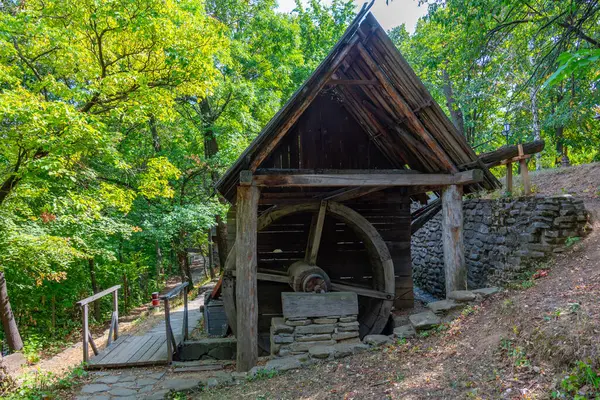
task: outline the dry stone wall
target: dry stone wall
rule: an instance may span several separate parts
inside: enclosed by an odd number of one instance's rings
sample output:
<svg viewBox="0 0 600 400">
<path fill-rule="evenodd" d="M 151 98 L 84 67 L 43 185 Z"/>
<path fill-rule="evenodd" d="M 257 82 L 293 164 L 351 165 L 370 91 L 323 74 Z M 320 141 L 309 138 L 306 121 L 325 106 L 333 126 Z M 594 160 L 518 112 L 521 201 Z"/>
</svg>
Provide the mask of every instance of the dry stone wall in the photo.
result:
<svg viewBox="0 0 600 400">
<path fill-rule="evenodd" d="M 502 283 L 512 279 L 530 265 L 555 252 L 563 251 L 568 238 L 581 237 L 586 234 L 588 215 L 582 200 L 566 195 L 562 196 L 544 197 L 540 196 L 494 200 L 478 199 L 466 200 L 463 204 L 465 256 L 468 272 L 468 285 L 470 289 Z M 412 248 L 413 278 L 416 285 L 438 297 L 445 296 L 445 287 L 443 252 L 441 236 L 441 213 L 439 213 L 412 236 Z"/>
<path fill-rule="evenodd" d="M 359 334 L 359 323 L 356 315 L 342 316 L 338 315 L 333 316 L 314 318 L 272 318 L 271 329 L 271 354 L 277 356 L 285 356 L 309 353 L 311 348 L 325 346 L 332 346 L 342 343 L 360 343 Z"/>
</svg>

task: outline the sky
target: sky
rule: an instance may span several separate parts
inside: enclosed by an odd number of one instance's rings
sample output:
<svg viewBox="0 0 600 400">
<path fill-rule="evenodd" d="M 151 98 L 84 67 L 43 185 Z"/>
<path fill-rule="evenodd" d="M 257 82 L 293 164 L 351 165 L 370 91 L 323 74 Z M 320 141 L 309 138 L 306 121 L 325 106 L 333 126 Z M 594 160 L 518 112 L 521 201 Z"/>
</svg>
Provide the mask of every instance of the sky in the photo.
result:
<svg viewBox="0 0 600 400">
<path fill-rule="evenodd" d="M 382 26 L 386 31 L 403 23 L 405 24 L 408 31 L 413 34 L 417 21 L 420 17 L 426 14 L 427 10 L 427 6 L 419 6 L 417 0 L 390 0 L 387 6 L 385 0 L 376 0 L 371 11 Z M 279 6 L 279 10 L 283 12 L 291 12 L 295 7 L 295 0 L 278 0 Z M 356 5 L 357 11 L 362 7 L 364 0 L 354 0 Z M 329 2 L 329 0 L 324 0 L 324 2 Z"/>
</svg>

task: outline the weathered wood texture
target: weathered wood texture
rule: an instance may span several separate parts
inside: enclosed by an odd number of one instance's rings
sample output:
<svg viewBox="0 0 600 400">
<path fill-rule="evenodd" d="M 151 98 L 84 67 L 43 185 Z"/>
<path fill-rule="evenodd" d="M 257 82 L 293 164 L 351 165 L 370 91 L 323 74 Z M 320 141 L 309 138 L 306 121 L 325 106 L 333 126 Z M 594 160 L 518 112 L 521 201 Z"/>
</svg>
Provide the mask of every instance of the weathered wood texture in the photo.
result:
<svg viewBox="0 0 600 400">
<path fill-rule="evenodd" d="M 267 160 L 261 164 L 261 168 L 306 169 L 392 169 L 392 165 L 378 148 L 373 144 L 368 135 L 339 101 L 330 94 L 325 93 L 317 97 L 290 131 L 274 150 Z"/>
<path fill-rule="evenodd" d="M 446 285 L 446 294 L 456 290 L 466 290 L 467 277 L 464 252 L 463 231 L 463 215 L 462 198 L 463 192 L 461 186 L 449 186 L 442 191 L 442 234 Z"/>
<path fill-rule="evenodd" d="M 394 204 L 400 216 L 390 216 L 390 209 L 375 209 L 367 200 L 355 206 L 362 213 L 333 202 L 328 202 L 321 247 L 316 264 L 324 269 L 333 281 L 362 288 L 379 293 L 374 297 L 370 291 L 367 296 L 359 296 L 359 303 L 366 316 L 360 328 L 365 332 L 380 332 L 387 321 L 395 292 L 399 299 L 405 301 L 405 306 L 412 306 L 413 301 L 411 276 L 409 199 L 405 196 L 397 196 L 391 193 L 388 200 L 396 203 L 401 199 L 400 205 Z M 258 221 L 258 242 L 259 272 L 286 275 L 288 267 L 295 262 L 303 259 L 311 218 L 320 209 L 320 201 L 273 209 L 261 215 Z M 269 324 L 263 324 L 263 319 L 269 321 L 272 316 L 281 315 L 280 292 L 292 290 L 288 284 L 261 281 L 258 288 L 260 313 L 259 326 L 268 329 Z M 227 290 L 224 278 L 223 295 L 232 298 L 231 290 Z M 232 269 L 235 264 L 230 255 L 225 269 Z M 230 321 L 235 315 L 236 310 L 226 310 Z"/>
<path fill-rule="evenodd" d="M 308 238 L 307 245 L 305 253 L 305 262 L 310 265 L 316 265 L 317 256 L 319 251 L 322 234 L 327 205 L 327 201 L 322 201 L 319 209 L 318 213 L 313 215 Z"/>
<path fill-rule="evenodd" d="M 509 146 L 504 146 L 494 151 L 479 154 L 478 157 L 488 168 L 499 165 L 505 160 L 511 159 L 520 155 L 518 145 L 511 145 Z M 525 155 L 531 155 L 543 151 L 545 144 L 544 140 L 522 143 L 523 153 Z M 466 165 L 470 167 L 476 167 L 476 164 L 473 163 Z"/>
<path fill-rule="evenodd" d="M 350 187 L 354 186 L 363 187 L 396 186 L 428 186 L 461 185 L 483 181 L 483 171 L 476 169 L 463 172 L 458 172 L 454 174 L 426 174 L 406 173 L 403 171 L 398 171 L 394 173 L 374 173 L 318 174 L 292 174 L 258 175 L 254 176 L 254 182 L 257 186 L 264 187 Z"/>
<path fill-rule="evenodd" d="M 235 186 L 239 181 L 239 172 L 244 169 L 271 168 L 395 168 L 415 170 L 426 173 L 452 173 L 474 168 L 483 169 L 484 181 L 466 185 L 466 191 L 499 188 L 499 183 L 473 151 L 433 98 L 372 15 L 363 13 L 351 24 L 341 40 L 307 82 L 274 118 L 218 184 L 218 189 L 229 201 L 234 201 Z M 335 85 L 324 85 L 323 78 L 333 78 Z"/>
<path fill-rule="evenodd" d="M 281 299 L 284 318 L 321 317 L 336 315 L 345 316 L 358 314 L 358 299 L 356 293 L 348 292 L 335 292 L 319 294 L 313 293 L 307 293 L 287 292 L 281 294 Z"/>
<path fill-rule="evenodd" d="M 98 354 L 90 359 L 86 369 L 94 369 L 136 367 L 158 365 L 165 365 L 169 363 L 169 354 L 165 332 L 165 322 L 163 320 L 143 335 L 138 336 L 132 335 L 122 335 L 108 347 L 100 350 Z M 182 331 L 185 319 L 183 310 L 176 310 L 170 313 L 170 321 L 174 337 L 176 349 L 183 341 Z M 198 298 L 189 302 L 189 326 L 196 326 L 201 318 L 199 307 L 202 300 L 199 296 Z"/>
<path fill-rule="evenodd" d="M 237 372 L 246 372 L 256 365 L 258 354 L 257 340 L 258 336 L 258 311 L 257 288 L 257 223 L 258 201 L 260 194 L 259 189 L 254 186 L 239 186 L 237 190 L 236 239 L 235 247 L 237 282 L 236 288 L 237 332 Z"/>
</svg>

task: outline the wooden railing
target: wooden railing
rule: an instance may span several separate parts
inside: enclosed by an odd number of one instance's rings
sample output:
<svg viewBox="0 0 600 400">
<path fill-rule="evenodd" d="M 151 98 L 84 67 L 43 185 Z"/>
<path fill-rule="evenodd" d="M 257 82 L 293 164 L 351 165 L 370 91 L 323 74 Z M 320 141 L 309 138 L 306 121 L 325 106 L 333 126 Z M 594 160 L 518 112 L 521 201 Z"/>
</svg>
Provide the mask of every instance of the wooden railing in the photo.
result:
<svg viewBox="0 0 600 400">
<path fill-rule="evenodd" d="M 88 304 L 101 298 L 111 293 L 113 294 L 113 308 L 110 325 L 108 339 L 106 346 L 110 346 L 112 342 L 118 338 L 118 291 L 121 287 L 121 285 L 117 285 L 97 293 L 76 303 L 82 307 L 83 329 L 83 361 L 88 363 L 89 357 L 89 346 L 91 346 L 95 355 L 98 355 L 98 349 L 89 330 L 88 316 L 89 312 Z"/>
<path fill-rule="evenodd" d="M 173 360 L 173 352 L 178 353 L 179 350 L 177 344 L 171 325 L 170 304 L 170 300 L 183 292 L 183 300 L 184 306 L 182 324 L 182 336 L 185 341 L 188 337 L 188 289 L 189 283 L 185 282 L 176 287 L 164 295 L 159 296 L 164 303 L 165 315 L 165 320 L 167 349 L 168 363 L 171 364 Z"/>
</svg>

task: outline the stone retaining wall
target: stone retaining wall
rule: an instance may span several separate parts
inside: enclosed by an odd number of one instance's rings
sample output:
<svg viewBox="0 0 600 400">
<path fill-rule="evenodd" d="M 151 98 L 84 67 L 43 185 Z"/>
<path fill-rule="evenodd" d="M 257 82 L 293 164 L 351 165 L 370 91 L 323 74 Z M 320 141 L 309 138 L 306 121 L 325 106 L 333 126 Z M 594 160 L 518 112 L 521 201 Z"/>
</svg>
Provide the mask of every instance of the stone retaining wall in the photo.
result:
<svg viewBox="0 0 600 400">
<path fill-rule="evenodd" d="M 495 200 L 473 199 L 464 201 L 464 233 L 465 255 L 468 272 L 468 285 L 470 289 L 502 283 L 512 279 L 531 264 L 542 259 L 551 253 L 563 251 L 568 238 L 585 236 L 588 214 L 581 200 L 567 195 L 565 196 L 544 197 L 538 196 Z M 412 237 L 411 249 L 413 266 L 413 279 L 417 286 L 439 297 L 445 296 L 445 284 L 441 235 L 441 213 L 439 213 L 416 233 Z"/>
<path fill-rule="evenodd" d="M 359 337 L 359 323 L 356 315 L 344 316 L 335 316 L 314 318 L 292 318 L 288 319 L 280 318 L 272 318 L 271 331 L 271 355 L 282 356 L 295 355 L 309 353 L 310 348 L 321 346 L 333 346 L 339 343 L 361 343 Z"/>
</svg>

